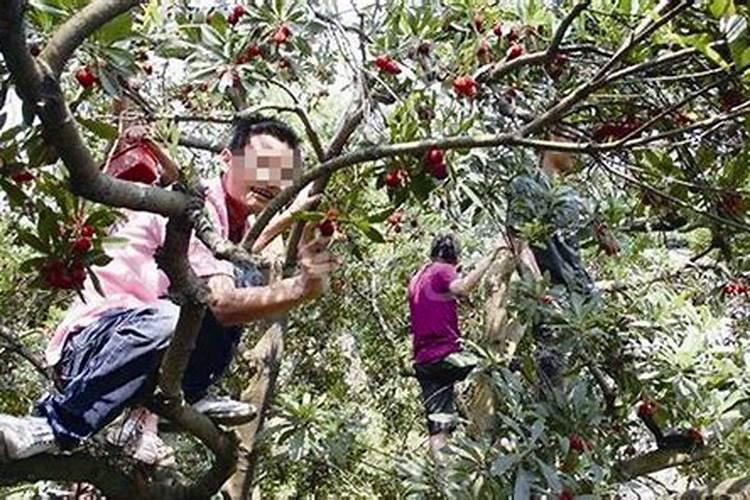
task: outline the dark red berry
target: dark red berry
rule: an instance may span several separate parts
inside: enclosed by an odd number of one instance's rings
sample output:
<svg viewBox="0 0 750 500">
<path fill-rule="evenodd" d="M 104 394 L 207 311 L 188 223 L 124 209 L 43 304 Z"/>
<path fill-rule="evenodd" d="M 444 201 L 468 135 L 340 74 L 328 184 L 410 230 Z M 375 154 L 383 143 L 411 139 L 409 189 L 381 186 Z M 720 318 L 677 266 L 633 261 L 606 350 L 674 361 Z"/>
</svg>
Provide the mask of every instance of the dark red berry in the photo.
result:
<svg viewBox="0 0 750 500">
<path fill-rule="evenodd" d="M 79 253 L 85 253 L 92 248 L 92 240 L 88 237 L 82 236 L 74 242 L 73 247 L 74 252 Z"/>
<path fill-rule="evenodd" d="M 327 237 L 332 237 L 336 230 L 336 225 L 334 221 L 329 219 L 327 219 L 319 224 L 318 228 L 322 236 Z"/>
</svg>

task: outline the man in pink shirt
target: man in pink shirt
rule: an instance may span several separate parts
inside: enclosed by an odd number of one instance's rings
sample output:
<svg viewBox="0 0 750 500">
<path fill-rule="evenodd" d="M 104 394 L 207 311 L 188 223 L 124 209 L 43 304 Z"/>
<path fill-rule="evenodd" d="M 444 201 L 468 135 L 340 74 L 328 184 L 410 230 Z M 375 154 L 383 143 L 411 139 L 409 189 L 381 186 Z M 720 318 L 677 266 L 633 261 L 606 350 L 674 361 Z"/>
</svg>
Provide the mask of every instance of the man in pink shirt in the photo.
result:
<svg viewBox="0 0 750 500">
<path fill-rule="evenodd" d="M 456 356 L 462 349 L 459 325 L 457 298 L 468 295 L 480 281 L 504 245 L 496 247 L 490 255 L 481 260 L 473 271 L 460 278 L 457 271 L 460 254 L 459 241 L 451 234 L 437 234 L 431 245 L 431 261 L 422 267 L 412 278 L 408 288 L 411 328 L 413 337 L 414 365 L 417 378 L 420 384 L 426 413 L 431 448 L 435 454 L 445 445 L 450 434 L 455 427 L 454 384 L 467 376 L 474 367 L 460 362 Z"/>
<path fill-rule="evenodd" d="M 28 457 L 40 453 L 71 449 L 107 425 L 128 408 L 138 408 L 122 429 L 135 431 L 135 441 L 120 442 L 139 460 L 164 465 L 170 458 L 156 432 L 156 416 L 144 409 L 155 387 L 158 367 L 176 326 L 179 308 L 167 298 L 168 277 L 155 266 L 154 254 L 164 241 L 166 218 L 145 212 L 129 212 L 127 221 L 114 232 L 128 242 L 108 252 L 113 261 L 95 271 L 104 295 L 97 292 L 89 278 L 81 294 L 57 329 L 46 352 L 47 362 L 53 368 L 57 391 L 38 404 L 37 416 L 20 418 L 0 414 L 0 462 Z M 217 259 L 196 237 L 191 238 L 188 257 L 196 274 L 206 280 L 211 295 L 195 348 L 188 363 L 182 386 L 186 401 L 213 417 L 222 414 L 222 404 L 204 404 L 208 389 L 227 370 L 240 338 L 242 325 L 289 310 L 322 294 L 327 288 L 327 278 L 336 265 L 336 258 L 327 251 L 328 238 L 320 238 L 307 243 L 300 251 L 300 274 L 266 286 L 261 273 L 256 268 L 241 268 Z M 206 208 L 222 236 L 238 243 L 248 229 L 248 218 L 260 212 L 282 188 L 291 184 L 300 166 L 299 139 L 289 127 L 276 120 L 258 116 L 237 122 L 228 148 L 222 152 L 223 174 L 206 183 Z M 303 192 L 289 209 L 270 223 L 253 248 L 258 251 L 291 225 L 293 212 L 308 208 L 316 199 Z M 227 402 L 235 416 L 242 404 Z"/>
</svg>

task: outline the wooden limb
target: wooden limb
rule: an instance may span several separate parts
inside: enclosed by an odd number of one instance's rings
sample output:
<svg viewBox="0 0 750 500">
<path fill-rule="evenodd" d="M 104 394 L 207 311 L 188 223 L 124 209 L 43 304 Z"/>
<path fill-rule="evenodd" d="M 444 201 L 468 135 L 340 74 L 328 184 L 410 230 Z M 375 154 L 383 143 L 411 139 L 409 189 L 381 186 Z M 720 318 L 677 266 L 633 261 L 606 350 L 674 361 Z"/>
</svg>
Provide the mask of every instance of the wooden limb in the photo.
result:
<svg viewBox="0 0 750 500">
<path fill-rule="evenodd" d="M 737 477 L 721 481 L 714 482 L 702 487 L 690 489 L 686 491 L 680 496 L 680 500 L 704 500 L 721 499 L 744 500 L 750 500 L 750 476 Z"/>
<path fill-rule="evenodd" d="M 712 451 L 711 447 L 702 447 L 690 452 L 679 450 L 671 450 L 667 449 L 655 450 L 628 460 L 617 463 L 614 469 L 615 473 L 623 480 L 628 480 L 665 469 L 688 464 L 706 459 L 711 455 Z"/>
<path fill-rule="evenodd" d="M 258 433 L 262 428 L 274 395 L 284 347 L 283 339 L 286 329 L 286 319 L 274 323 L 267 329 L 250 354 L 251 363 L 255 369 L 253 378 L 248 384 L 241 397 L 242 401 L 254 405 L 258 410 L 258 418 L 236 429 L 241 443 L 236 472 L 232 476 L 224 485 L 223 490 L 232 500 L 239 500 L 249 498 L 259 451 L 257 439 Z"/>
</svg>

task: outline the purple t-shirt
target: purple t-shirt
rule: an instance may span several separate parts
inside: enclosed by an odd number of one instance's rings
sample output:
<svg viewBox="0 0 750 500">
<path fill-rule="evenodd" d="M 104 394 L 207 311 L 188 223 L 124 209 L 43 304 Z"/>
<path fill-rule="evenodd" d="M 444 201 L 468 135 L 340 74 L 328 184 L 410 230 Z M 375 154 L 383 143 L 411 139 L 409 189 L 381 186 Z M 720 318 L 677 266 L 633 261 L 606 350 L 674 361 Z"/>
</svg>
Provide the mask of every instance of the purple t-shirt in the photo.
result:
<svg viewBox="0 0 750 500">
<path fill-rule="evenodd" d="M 449 292 L 449 285 L 457 276 L 456 266 L 441 262 L 433 262 L 426 265 L 411 279 L 408 291 L 411 325 L 413 337 L 414 359 L 416 363 L 427 363 L 441 360 L 450 354 L 461 350 L 457 303 L 455 297 Z"/>
</svg>

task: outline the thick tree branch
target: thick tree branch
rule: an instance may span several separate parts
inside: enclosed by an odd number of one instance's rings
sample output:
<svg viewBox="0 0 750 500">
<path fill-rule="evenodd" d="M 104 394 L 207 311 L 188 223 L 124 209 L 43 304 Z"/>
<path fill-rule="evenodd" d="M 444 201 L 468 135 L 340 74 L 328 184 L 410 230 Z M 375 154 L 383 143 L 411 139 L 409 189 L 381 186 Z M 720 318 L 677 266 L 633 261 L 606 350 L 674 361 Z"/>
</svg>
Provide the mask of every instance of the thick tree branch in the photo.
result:
<svg viewBox="0 0 750 500">
<path fill-rule="evenodd" d="M 75 50 L 79 46 L 92 34 L 100 28 L 118 16 L 126 13 L 134 7 L 140 4 L 144 0 L 94 0 L 67 20 L 53 35 L 39 57 L 49 66 L 53 76 L 58 77 Z"/>
<path fill-rule="evenodd" d="M 585 0 L 576 4 L 571 11 L 561 22 L 554 34 L 547 51 L 548 56 L 554 56 L 558 51 L 564 37 L 572 23 L 584 10 L 588 8 L 590 4 L 590 0 Z"/>
<path fill-rule="evenodd" d="M 149 483 L 142 468 L 135 467 L 134 463 L 122 458 L 116 458 L 105 449 L 96 447 L 96 449 L 82 450 L 69 455 L 52 455 L 44 454 L 6 464 L 0 465 L 0 486 L 9 486 L 23 482 L 31 483 L 42 480 L 48 480 L 66 482 L 83 482 L 94 484 L 108 498 L 115 500 L 128 500 L 136 498 L 154 500 L 149 487 Z"/>
<path fill-rule="evenodd" d="M 688 464 L 708 458 L 713 450 L 709 447 L 702 447 L 690 452 L 679 450 L 656 450 L 628 460 L 620 462 L 615 465 L 615 473 L 624 480 L 627 480 L 669 468 Z"/>
<path fill-rule="evenodd" d="M 55 147 L 70 175 L 71 190 L 76 194 L 90 200 L 107 204 L 111 206 L 142 210 L 168 215 L 179 213 L 185 209 L 187 198 L 180 193 L 170 192 L 157 187 L 143 185 L 120 180 L 102 174 L 78 131 L 57 80 L 31 57 L 26 45 L 22 19 L 22 1 L 5 0 L 0 9 L 0 51 L 13 78 L 17 91 L 23 100 L 41 120 L 46 141 Z"/>
<path fill-rule="evenodd" d="M 193 195 L 188 213 L 171 217 L 167 224 L 165 241 L 155 256 L 157 264 L 167 275 L 170 281 L 169 294 L 181 305 L 179 318 L 173 337 L 161 363 L 156 399 L 159 412 L 201 440 L 215 454 L 216 459 L 211 468 L 189 486 L 190 496 L 199 497 L 208 497 L 219 488 L 234 471 L 237 457 L 237 443 L 234 436 L 222 432 L 206 417 L 200 414 L 191 407 L 183 404 L 181 390 L 181 382 L 191 354 L 194 349 L 205 311 L 208 294 L 208 289 L 195 273 L 188 260 L 188 250 L 193 227 L 190 213 L 202 213 L 204 200 L 202 196 Z"/>
<path fill-rule="evenodd" d="M 750 499 L 750 475 L 743 477 L 737 477 L 718 482 L 715 482 L 703 487 L 690 489 L 686 491 L 680 496 L 680 500 L 703 500 L 722 499 L 745 500 Z"/>
</svg>

